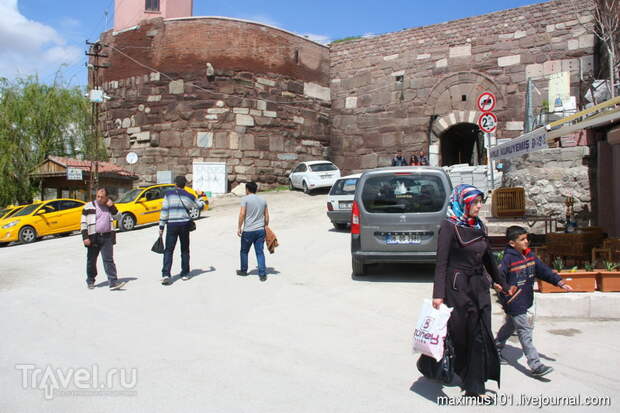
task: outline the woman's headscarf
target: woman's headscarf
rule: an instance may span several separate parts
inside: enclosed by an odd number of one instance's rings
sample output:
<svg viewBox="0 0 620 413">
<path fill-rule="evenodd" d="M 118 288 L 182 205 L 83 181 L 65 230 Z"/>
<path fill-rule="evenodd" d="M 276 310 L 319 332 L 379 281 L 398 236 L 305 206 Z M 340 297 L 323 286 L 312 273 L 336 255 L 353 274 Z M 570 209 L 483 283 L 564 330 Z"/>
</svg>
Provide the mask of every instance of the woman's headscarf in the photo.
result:
<svg viewBox="0 0 620 413">
<path fill-rule="evenodd" d="M 450 204 L 447 212 L 448 220 L 459 226 L 474 228 L 481 228 L 481 222 L 478 217 L 474 218 L 469 216 L 470 207 L 475 199 L 480 196 L 484 199 L 484 194 L 474 186 L 464 184 L 460 184 L 455 187 L 450 198 Z"/>
</svg>

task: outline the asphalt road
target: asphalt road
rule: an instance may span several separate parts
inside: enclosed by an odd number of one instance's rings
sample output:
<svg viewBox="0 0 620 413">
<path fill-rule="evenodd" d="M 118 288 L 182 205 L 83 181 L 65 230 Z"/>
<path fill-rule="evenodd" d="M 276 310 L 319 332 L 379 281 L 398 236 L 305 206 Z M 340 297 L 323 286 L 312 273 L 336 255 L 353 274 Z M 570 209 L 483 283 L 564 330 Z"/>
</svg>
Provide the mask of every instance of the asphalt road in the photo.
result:
<svg viewBox="0 0 620 413">
<path fill-rule="evenodd" d="M 390 265 L 373 267 L 369 276 L 356 280 L 351 274 L 348 233 L 333 230 L 325 214 L 325 194 L 309 196 L 299 192 L 267 193 L 273 226 L 281 245 L 274 255 L 267 255 L 268 280 L 260 282 L 255 267 L 255 257 L 250 255 L 251 276 L 237 277 L 239 241 L 235 233 L 238 199 L 216 200 L 191 237 L 192 279 L 163 287 L 159 282 L 162 257 L 149 251 L 157 232 L 156 226 L 119 234 L 115 254 L 120 278 L 130 281 L 123 291 L 108 291 L 101 263 L 97 289 L 87 291 L 84 279 L 86 253 L 79 236 L 44 240 L 30 245 L 16 245 L 0 249 L 0 310 L 3 332 L 0 343 L 0 412 L 287 412 L 415 412 L 436 407 L 437 396 L 459 396 L 458 385 L 444 387 L 420 377 L 411 348 L 413 330 L 423 298 L 430 298 L 433 266 Z M 620 403 L 619 356 L 617 349 L 620 321 L 536 320 L 535 342 L 545 362 L 556 368 L 544 381 L 530 378 L 517 341 L 512 341 L 507 353 L 512 365 L 503 367 L 501 389 L 492 381 L 487 387 L 513 405 L 531 396 L 579 396 L 609 396 L 612 408 L 576 407 L 573 411 L 617 411 Z M 493 324 L 497 330 L 503 315 L 496 309 Z M 563 407 L 527 408 L 527 410 L 564 411 Z M 172 271 L 180 273 L 178 250 Z M 497 405 L 488 411 L 504 409 Z"/>
</svg>

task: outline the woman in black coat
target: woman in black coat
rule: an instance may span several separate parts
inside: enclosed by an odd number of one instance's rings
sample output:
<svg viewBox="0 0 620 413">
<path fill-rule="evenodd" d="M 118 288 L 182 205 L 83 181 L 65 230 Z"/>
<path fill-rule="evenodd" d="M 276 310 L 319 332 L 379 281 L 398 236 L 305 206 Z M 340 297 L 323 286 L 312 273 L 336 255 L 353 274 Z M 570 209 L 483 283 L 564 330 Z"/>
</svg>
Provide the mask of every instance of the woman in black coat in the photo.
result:
<svg viewBox="0 0 620 413">
<path fill-rule="evenodd" d="M 433 306 L 438 309 L 442 302 L 453 309 L 448 324 L 448 332 L 454 344 L 455 354 L 455 371 L 461 378 L 466 396 L 481 396 L 485 394 L 485 380 L 495 380 L 500 384 L 500 363 L 491 328 L 491 304 L 488 281 L 483 275 L 483 267 L 490 274 L 494 282 L 500 285 L 503 291 L 509 291 L 504 277 L 498 270 L 491 253 L 485 226 L 478 217 L 483 201 L 483 193 L 473 186 L 465 185 L 457 185 L 451 197 L 448 218 L 442 223 L 439 232 L 436 269 L 433 293 Z M 507 294 L 512 295 L 514 288 Z"/>
</svg>

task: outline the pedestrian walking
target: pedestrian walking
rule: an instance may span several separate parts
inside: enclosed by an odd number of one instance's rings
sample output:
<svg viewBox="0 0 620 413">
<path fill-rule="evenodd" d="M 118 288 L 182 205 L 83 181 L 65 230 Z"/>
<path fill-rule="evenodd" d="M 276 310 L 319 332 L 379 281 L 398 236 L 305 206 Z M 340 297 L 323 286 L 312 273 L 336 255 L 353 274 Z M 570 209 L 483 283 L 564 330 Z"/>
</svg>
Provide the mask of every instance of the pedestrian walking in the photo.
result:
<svg viewBox="0 0 620 413">
<path fill-rule="evenodd" d="M 87 264 L 86 268 L 87 276 L 87 287 L 93 290 L 97 272 L 97 258 L 101 252 L 105 272 L 108 278 L 110 290 L 117 290 L 123 287 L 127 283 L 118 279 L 116 266 L 113 257 L 113 251 L 116 240 L 115 232 L 112 231 L 112 223 L 118 211 L 113 202 L 108 195 L 108 190 L 105 188 L 99 188 L 96 193 L 96 199 L 84 205 L 82 212 L 80 227 L 84 246 L 87 248 Z"/>
<path fill-rule="evenodd" d="M 524 227 L 512 226 L 506 230 L 506 236 L 509 245 L 506 247 L 500 269 L 508 284 L 516 286 L 517 290 L 514 296 L 509 298 L 504 295 L 500 294 L 500 301 L 506 313 L 505 323 L 500 329 L 495 340 L 500 356 L 500 360 L 503 364 L 507 363 L 501 353 L 509 337 L 516 331 L 528 364 L 533 376 L 541 377 L 553 371 L 552 367 L 543 364 L 536 349 L 533 344 L 533 327 L 528 318 L 527 311 L 533 304 L 534 297 L 533 286 L 536 277 L 562 288 L 567 291 L 573 290 L 571 286 L 565 283 L 561 276 L 560 276 L 538 259 L 529 247 L 528 234 Z M 495 290 L 499 290 L 499 286 L 494 285 Z"/>
<path fill-rule="evenodd" d="M 258 185 L 254 182 L 248 182 L 246 185 L 246 196 L 242 198 L 238 222 L 237 234 L 241 239 L 240 260 L 241 266 L 240 270 L 237 270 L 237 275 L 243 276 L 247 276 L 248 266 L 248 255 L 250 248 L 254 245 L 257 261 L 260 281 L 266 281 L 266 269 L 264 249 L 266 230 L 269 224 L 269 213 L 266 200 L 256 195 Z"/>
<path fill-rule="evenodd" d="M 478 216 L 483 202 L 483 193 L 473 186 L 460 184 L 456 187 L 451 195 L 448 217 L 441 225 L 439 232 L 436 269 L 433 293 L 433 306 L 438 309 L 442 302 L 453 309 L 448 324 L 448 333 L 454 345 L 455 355 L 454 371 L 461 377 L 466 396 L 484 397 L 485 391 L 485 381 L 492 380 L 500 381 L 500 363 L 491 328 L 491 304 L 489 290 L 490 285 L 483 275 L 484 267 L 502 292 L 512 295 L 517 287 L 509 288 L 503 275 L 499 272 L 491 252 L 485 226 Z"/>
<path fill-rule="evenodd" d="M 161 283 L 165 285 L 171 284 L 171 269 L 173 261 L 173 254 L 178 240 L 180 241 L 181 257 L 181 278 L 184 280 L 190 280 L 190 232 L 194 224 L 189 211 L 194 208 L 202 209 L 204 206 L 204 202 L 196 198 L 184 189 L 187 183 L 185 176 L 177 176 L 175 179 L 175 188 L 165 194 L 159 221 L 159 233 L 162 237 L 165 228 L 167 228 L 166 232 Z M 199 197 L 203 193 L 198 193 Z"/>
</svg>

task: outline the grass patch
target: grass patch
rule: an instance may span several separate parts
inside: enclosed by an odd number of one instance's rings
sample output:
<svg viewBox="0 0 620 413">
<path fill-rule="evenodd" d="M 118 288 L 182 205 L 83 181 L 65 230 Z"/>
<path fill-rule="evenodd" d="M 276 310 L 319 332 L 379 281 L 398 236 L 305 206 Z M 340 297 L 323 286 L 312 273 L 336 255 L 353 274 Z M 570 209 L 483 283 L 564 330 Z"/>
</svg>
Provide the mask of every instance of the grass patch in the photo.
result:
<svg viewBox="0 0 620 413">
<path fill-rule="evenodd" d="M 289 190 L 288 186 L 286 185 L 283 185 L 268 189 L 260 192 L 274 192 L 285 191 Z"/>
<path fill-rule="evenodd" d="M 361 39 L 363 37 L 361 36 L 349 36 L 351 37 L 347 37 L 340 39 L 335 40 L 330 43 L 331 44 L 335 44 L 349 41 Z"/>
</svg>

